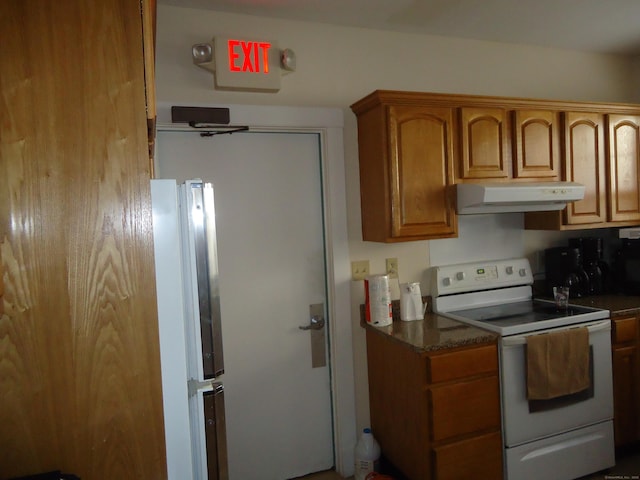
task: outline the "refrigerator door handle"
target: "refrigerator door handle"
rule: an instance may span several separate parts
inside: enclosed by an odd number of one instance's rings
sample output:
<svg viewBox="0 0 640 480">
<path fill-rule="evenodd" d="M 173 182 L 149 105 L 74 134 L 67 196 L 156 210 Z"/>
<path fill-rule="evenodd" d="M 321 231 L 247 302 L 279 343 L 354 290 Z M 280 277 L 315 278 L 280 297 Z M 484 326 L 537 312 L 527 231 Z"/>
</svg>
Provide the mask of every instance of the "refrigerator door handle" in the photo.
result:
<svg viewBox="0 0 640 480">
<path fill-rule="evenodd" d="M 204 378 L 215 378 L 224 373 L 224 366 L 222 346 L 220 299 L 218 280 L 218 268 L 214 197 L 212 184 L 192 180 L 189 184 L 191 188 L 190 211 L 194 242 L 197 280 L 197 290 L 200 314 L 200 331 L 202 350 L 202 361 Z"/>
<path fill-rule="evenodd" d="M 229 479 L 227 459 L 227 452 L 226 429 L 224 399 L 224 389 L 221 383 L 217 382 L 213 384 L 213 390 L 203 395 L 204 405 L 204 424 L 207 449 L 206 457 L 208 474 L 208 479 L 225 480 Z"/>
</svg>

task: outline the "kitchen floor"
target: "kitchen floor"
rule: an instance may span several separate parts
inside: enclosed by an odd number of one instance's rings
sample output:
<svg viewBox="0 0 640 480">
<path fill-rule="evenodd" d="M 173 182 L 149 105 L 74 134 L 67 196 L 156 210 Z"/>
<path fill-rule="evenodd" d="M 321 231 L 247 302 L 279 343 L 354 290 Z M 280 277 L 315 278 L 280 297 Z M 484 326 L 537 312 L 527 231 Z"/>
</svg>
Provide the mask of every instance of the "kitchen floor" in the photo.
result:
<svg viewBox="0 0 640 480">
<path fill-rule="evenodd" d="M 295 480 L 353 480 L 354 477 L 348 477 L 346 479 L 333 470 L 326 471 L 308 475 L 301 477 L 296 478 Z"/>
<path fill-rule="evenodd" d="M 610 470 L 605 472 L 589 475 L 581 478 L 580 480 L 611 480 L 615 479 L 624 480 L 636 480 L 640 479 L 640 452 L 637 453 L 621 456 L 616 460 L 616 466 Z"/>
<path fill-rule="evenodd" d="M 640 452 L 634 454 L 625 456 L 618 458 L 616 466 L 610 470 L 605 472 L 589 475 L 581 478 L 578 480 L 640 480 Z M 353 480 L 353 477 L 344 478 L 332 470 L 301 477 L 296 480 Z"/>
</svg>

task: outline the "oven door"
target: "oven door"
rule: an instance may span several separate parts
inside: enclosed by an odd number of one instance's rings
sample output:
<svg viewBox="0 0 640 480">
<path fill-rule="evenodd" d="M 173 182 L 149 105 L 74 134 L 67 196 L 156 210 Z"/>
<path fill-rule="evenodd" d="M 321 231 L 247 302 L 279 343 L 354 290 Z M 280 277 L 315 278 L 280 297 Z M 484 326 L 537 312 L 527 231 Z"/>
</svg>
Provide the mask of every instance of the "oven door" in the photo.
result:
<svg viewBox="0 0 640 480">
<path fill-rule="evenodd" d="M 588 327 L 591 356 L 591 388 L 586 395 L 565 396 L 561 401 L 551 400 L 531 405 L 527 398 L 526 374 L 526 335 L 541 334 L 541 330 L 527 334 L 501 338 L 501 378 L 503 409 L 503 426 L 505 434 L 505 446 L 509 448 L 536 440 L 590 425 L 613 418 L 612 369 L 611 359 L 610 320 L 602 320 L 580 325 Z M 570 327 L 563 327 L 547 331 L 560 331 Z"/>
</svg>

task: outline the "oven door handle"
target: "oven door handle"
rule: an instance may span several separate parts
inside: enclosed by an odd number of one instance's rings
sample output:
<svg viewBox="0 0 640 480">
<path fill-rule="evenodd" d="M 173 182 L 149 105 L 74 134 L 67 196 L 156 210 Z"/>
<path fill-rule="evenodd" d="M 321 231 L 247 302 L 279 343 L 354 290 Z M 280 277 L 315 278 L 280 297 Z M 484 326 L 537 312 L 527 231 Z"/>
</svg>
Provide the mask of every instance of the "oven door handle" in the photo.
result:
<svg viewBox="0 0 640 480">
<path fill-rule="evenodd" d="M 506 337 L 502 337 L 502 346 L 509 346 L 522 345 L 526 344 L 526 340 L 527 336 L 546 333 L 544 331 L 540 331 L 538 332 L 533 332 L 525 335 L 521 335 Z M 590 324 L 587 328 L 590 335 L 597 332 L 611 329 L 610 320 L 605 320 L 597 323 Z M 564 329 L 552 329 L 555 331 L 567 330 L 571 328 L 580 328 L 580 325 L 573 325 L 569 327 Z"/>
</svg>

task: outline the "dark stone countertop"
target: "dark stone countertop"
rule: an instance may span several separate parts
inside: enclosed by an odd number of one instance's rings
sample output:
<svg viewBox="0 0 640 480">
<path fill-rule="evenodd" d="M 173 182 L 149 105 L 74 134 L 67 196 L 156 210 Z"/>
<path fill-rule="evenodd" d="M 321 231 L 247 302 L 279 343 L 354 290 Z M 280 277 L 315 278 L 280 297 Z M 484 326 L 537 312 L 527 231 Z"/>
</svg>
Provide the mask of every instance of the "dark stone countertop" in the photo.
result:
<svg viewBox="0 0 640 480">
<path fill-rule="evenodd" d="M 569 302 L 573 304 L 610 310 L 612 317 L 616 317 L 630 315 L 634 315 L 640 313 L 640 296 L 635 296 L 619 294 L 607 294 L 601 295 L 576 298 L 570 297 Z"/>
<path fill-rule="evenodd" d="M 422 321 L 403 321 L 399 319 L 399 308 L 398 301 L 393 301 L 393 314 L 394 320 L 391 325 L 384 327 L 376 327 L 364 323 L 364 310 L 362 305 L 361 324 L 370 330 L 389 337 L 408 346 L 418 352 L 427 352 L 453 348 L 475 344 L 489 343 L 497 341 L 498 334 L 456 321 L 428 311 Z M 640 296 L 616 294 L 601 295 L 577 298 L 570 298 L 570 303 L 580 305 L 609 310 L 612 318 L 640 314 Z M 431 299 L 425 298 L 425 302 Z M 538 298 L 546 298 L 542 296 Z"/>
<path fill-rule="evenodd" d="M 429 352 L 476 344 L 491 343 L 497 341 L 498 335 L 494 333 L 478 328 L 432 313 L 426 313 L 423 320 L 411 321 L 394 320 L 391 325 L 383 327 L 377 327 L 370 325 L 365 325 L 368 330 L 390 337 L 392 340 L 400 342 L 408 346 L 417 352 Z"/>
</svg>

